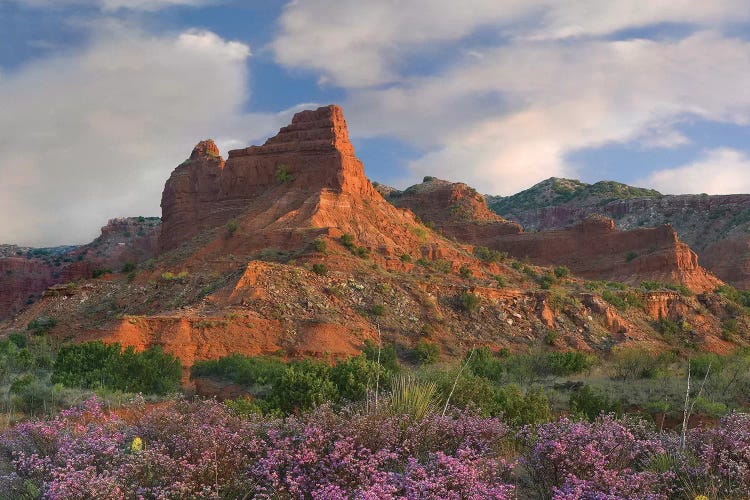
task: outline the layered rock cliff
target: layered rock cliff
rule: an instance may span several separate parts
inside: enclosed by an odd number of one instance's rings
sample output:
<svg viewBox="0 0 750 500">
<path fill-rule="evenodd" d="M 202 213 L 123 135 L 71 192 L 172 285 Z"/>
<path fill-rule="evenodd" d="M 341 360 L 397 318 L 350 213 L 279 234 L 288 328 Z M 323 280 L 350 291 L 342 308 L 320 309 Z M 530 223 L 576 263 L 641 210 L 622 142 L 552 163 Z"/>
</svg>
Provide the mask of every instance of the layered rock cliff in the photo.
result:
<svg viewBox="0 0 750 500">
<path fill-rule="evenodd" d="M 610 218 L 590 216 L 571 228 L 524 233 L 520 224 L 508 221 L 489 210 L 486 200 L 473 189 L 464 184 L 426 178 L 425 182 L 400 191 L 390 189 L 385 191 L 388 200 L 397 206 L 411 209 L 424 220 L 433 223 L 444 235 L 465 243 L 488 247 L 531 262 L 537 265 L 566 265 L 577 275 L 588 279 L 621 281 L 634 284 L 650 280 L 684 285 L 694 291 L 701 292 L 715 288 L 720 282 L 698 264 L 698 257 L 686 244 L 682 243 L 671 226 L 663 225 L 653 228 L 641 228 L 619 232 Z M 527 198 L 523 201 L 529 205 L 548 202 L 561 194 L 552 191 L 539 194 L 539 198 Z M 622 196 L 633 193 L 609 186 L 609 190 L 618 189 Z M 567 188 L 580 189 L 579 184 L 569 184 Z M 605 189 L 600 186 L 597 192 L 601 193 Z"/>
<path fill-rule="evenodd" d="M 85 245 L 44 249 L 22 248 L 6 245 L 0 252 L 0 320 L 10 317 L 24 307 L 38 299 L 49 286 L 93 277 L 96 271 L 102 273 L 106 271 L 119 272 L 127 262 L 134 265 L 156 255 L 159 227 L 159 218 L 132 217 L 112 219 L 101 230 L 101 235 L 93 241 Z"/>
<path fill-rule="evenodd" d="M 601 182 L 590 185 L 575 180 L 551 178 L 515 195 L 507 197 L 488 197 L 489 206 L 497 213 L 511 220 L 519 222 L 529 231 L 541 231 L 569 227 L 593 214 L 601 214 L 613 219 L 617 227 L 624 230 L 670 224 L 681 239 L 695 251 L 703 265 L 721 279 L 743 289 L 750 289 L 750 195 L 743 194 L 714 196 L 704 195 L 663 195 L 655 191 L 612 182 Z"/>
<path fill-rule="evenodd" d="M 455 183 L 430 177 L 427 177 L 424 182 L 402 191 L 390 189 L 383 191 L 381 185 L 378 190 L 386 196 L 388 201 L 398 207 L 410 209 L 425 222 L 438 230 L 447 237 L 476 245 L 490 246 L 496 237 L 507 234 L 518 234 L 523 230 L 518 223 L 508 221 L 488 209 L 485 199 L 474 189 L 463 183 Z"/>
</svg>

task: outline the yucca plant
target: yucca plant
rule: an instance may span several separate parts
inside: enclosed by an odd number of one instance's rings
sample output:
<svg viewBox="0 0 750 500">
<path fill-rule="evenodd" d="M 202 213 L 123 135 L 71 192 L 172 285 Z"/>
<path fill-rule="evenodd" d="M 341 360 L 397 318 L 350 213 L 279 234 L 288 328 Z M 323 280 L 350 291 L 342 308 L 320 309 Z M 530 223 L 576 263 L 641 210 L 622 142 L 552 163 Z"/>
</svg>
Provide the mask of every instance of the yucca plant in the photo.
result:
<svg viewBox="0 0 750 500">
<path fill-rule="evenodd" d="M 407 415 L 416 420 L 420 420 L 431 413 L 436 413 L 439 408 L 439 400 L 437 386 L 434 382 L 426 382 L 420 381 L 412 376 L 401 375 L 393 378 L 391 394 L 384 406 L 387 413 L 394 415 Z"/>
</svg>

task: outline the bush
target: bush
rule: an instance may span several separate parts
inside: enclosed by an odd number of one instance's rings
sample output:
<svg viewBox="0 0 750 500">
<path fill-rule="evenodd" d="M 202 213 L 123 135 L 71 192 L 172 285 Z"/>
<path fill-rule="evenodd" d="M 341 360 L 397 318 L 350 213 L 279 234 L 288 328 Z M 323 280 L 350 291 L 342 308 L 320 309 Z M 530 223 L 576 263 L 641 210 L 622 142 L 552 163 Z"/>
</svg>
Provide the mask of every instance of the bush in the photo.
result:
<svg viewBox="0 0 750 500">
<path fill-rule="evenodd" d="M 384 305 L 380 304 L 375 304 L 370 307 L 370 313 L 374 316 L 381 316 L 385 313 L 385 309 Z"/>
<path fill-rule="evenodd" d="M 112 273 L 111 269 L 96 269 L 92 271 L 92 278 L 96 279 L 97 278 L 104 276 L 106 274 L 110 274 Z"/>
<path fill-rule="evenodd" d="M 496 251 L 483 246 L 476 246 L 473 250 L 474 256 L 483 261 L 487 263 L 494 263 L 499 262 L 507 258 L 507 253 Z"/>
<path fill-rule="evenodd" d="M 316 238 L 313 242 L 313 248 L 314 248 L 316 252 L 322 253 L 326 253 L 327 249 L 327 244 L 325 240 L 321 238 Z"/>
<path fill-rule="evenodd" d="M 407 254 L 403 254 L 400 256 L 400 260 L 403 262 L 409 263 L 412 262 L 412 258 L 411 255 Z"/>
<path fill-rule="evenodd" d="M 288 166 L 284 164 L 281 164 L 276 167 L 275 176 L 278 182 L 282 184 L 294 181 L 294 178 L 291 174 Z"/>
<path fill-rule="evenodd" d="M 471 313 L 478 309 L 481 303 L 481 299 L 478 295 L 465 291 L 459 295 L 458 300 L 461 307 L 464 311 Z"/>
<path fill-rule="evenodd" d="M 539 284 L 542 289 L 547 290 L 551 288 L 554 283 L 555 285 L 555 279 L 550 275 L 546 274 L 542 276 L 541 276 L 538 281 Z"/>
<path fill-rule="evenodd" d="M 354 248 L 354 236 L 349 233 L 345 233 L 340 237 L 340 241 L 342 245 L 350 250 Z"/>
<path fill-rule="evenodd" d="M 530 389 L 524 393 L 515 385 L 511 384 L 498 390 L 497 394 L 498 408 L 502 414 L 505 421 L 517 426 L 543 423 L 551 420 L 552 414 L 548 399 L 541 388 Z"/>
<path fill-rule="evenodd" d="M 121 345 L 117 343 L 108 345 L 98 341 L 64 346 L 59 350 L 53 368 L 51 381 L 73 387 L 92 388 L 102 387 L 129 392 L 141 392 L 151 394 L 164 394 L 179 390 L 182 372 L 180 360 L 169 354 L 165 354 L 160 346 L 147 349 L 142 352 L 135 352 L 133 348 L 129 347 L 123 351 Z"/>
<path fill-rule="evenodd" d="M 226 223 L 226 227 L 228 235 L 231 236 L 236 232 L 238 228 L 238 224 L 236 220 L 232 219 Z"/>
<path fill-rule="evenodd" d="M 35 335 L 43 335 L 47 333 L 51 330 L 57 325 L 57 321 L 53 318 L 45 316 L 39 316 L 27 324 L 27 330 L 32 332 Z"/>
<path fill-rule="evenodd" d="M 459 273 L 463 278 L 467 279 L 473 276 L 473 274 L 471 270 L 468 266 L 464 265 L 462 265 L 459 269 Z"/>
<path fill-rule="evenodd" d="M 338 400 L 338 392 L 335 384 L 330 378 L 331 368 L 325 363 L 306 359 L 300 362 L 292 363 L 287 366 L 276 384 L 272 387 L 269 397 L 270 402 L 285 413 L 302 412 L 310 409 L 325 402 Z"/>
<path fill-rule="evenodd" d="M 336 387 L 339 397 L 346 401 L 360 401 L 366 398 L 369 391 L 374 391 L 376 386 L 376 380 L 381 389 L 387 388 L 390 380 L 390 375 L 382 366 L 378 366 L 376 362 L 370 361 L 364 354 L 338 362 L 330 371 L 330 378 Z"/>
<path fill-rule="evenodd" d="M 419 363 L 426 365 L 435 363 L 439 359 L 440 349 L 438 345 L 433 343 L 422 340 L 418 342 L 414 350 L 414 356 Z"/>
<path fill-rule="evenodd" d="M 618 348 L 612 351 L 612 359 L 610 365 L 610 376 L 614 379 L 625 380 L 648 379 L 652 379 L 665 374 L 669 363 L 669 357 L 662 355 L 655 355 L 645 350 L 634 348 Z"/>
<path fill-rule="evenodd" d="M 638 256 L 638 254 L 637 253 L 633 251 L 629 251 L 626 255 L 626 262 L 630 262 L 637 258 Z"/>
<path fill-rule="evenodd" d="M 570 413 L 587 419 L 592 422 L 603 413 L 613 413 L 617 415 L 622 415 L 622 405 L 618 402 L 611 401 L 607 395 L 601 390 L 593 388 L 590 386 L 586 385 L 574 392 L 569 399 L 569 405 Z"/>
<path fill-rule="evenodd" d="M 328 267 L 324 264 L 320 263 L 316 263 L 312 265 L 312 271 L 316 274 L 323 276 L 324 276 L 328 274 Z"/>
<path fill-rule="evenodd" d="M 123 266 L 121 270 L 122 273 L 130 273 L 136 270 L 136 264 L 132 262 L 128 262 L 123 265 Z"/>
<path fill-rule="evenodd" d="M 379 349 L 378 345 L 366 339 L 362 351 L 366 358 L 377 363 L 378 359 L 378 351 L 380 365 L 386 370 L 390 372 L 395 372 L 399 371 L 399 367 L 396 346 L 390 343 L 384 345 Z"/>
<path fill-rule="evenodd" d="M 558 278 L 564 278 L 570 275 L 570 270 L 568 267 L 564 266 L 556 266 L 554 269 L 554 275 Z"/>
<path fill-rule="evenodd" d="M 249 357 L 238 354 L 231 355 L 214 360 L 197 361 L 191 368 L 191 378 L 206 377 L 219 377 L 250 388 L 254 388 L 257 390 L 277 384 L 286 367 L 285 363 L 279 358 L 265 356 Z"/>
</svg>

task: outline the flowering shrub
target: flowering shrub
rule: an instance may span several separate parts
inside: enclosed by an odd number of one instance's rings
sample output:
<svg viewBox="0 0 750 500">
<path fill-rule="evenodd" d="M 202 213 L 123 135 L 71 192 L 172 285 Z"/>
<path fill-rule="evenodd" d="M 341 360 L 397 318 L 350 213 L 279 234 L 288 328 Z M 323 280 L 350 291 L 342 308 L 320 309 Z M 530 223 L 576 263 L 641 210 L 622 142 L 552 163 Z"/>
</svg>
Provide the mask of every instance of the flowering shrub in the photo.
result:
<svg viewBox="0 0 750 500">
<path fill-rule="evenodd" d="M 143 498 L 340 498 L 499 499 L 536 497 L 562 499 L 750 498 L 750 415 L 734 414 L 725 418 L 715 428 L 690 431 L 684 449 L 676 432 L 653 433 L 640 421 L 603 416 L 590 423 L 567 420 L 525 427 L 515 436 L 501 420 L 461 411 L 444 416 L 430 412 L 422 418 L 346 406 L 340 412 L 326 405 L 306 413 L 280 418 L 250 414 L 244 417 L 222 404 L 211 401 L 175 401 L 136 407 L 115 414 L 106 412 L 94 399 L 84 405 L 61 413 L 55 419 L 24 422 L 2 433 L 0 441 L 0 498 L 98 499 Z M 529 475 L 516 473 L 517 446 L 522 445 L 520 463 Z"/>
<path fill-rule="evenodd" d="M 280 419 L 255 417 L 242 419 L 225 406 L 214 402 L 173 402 L 143 412 L 132 422 L 104 412 L 96 401 L 89 401 L 84 407 L 66 412 L 50 421 L 34 421 L 18 425 L 2 436 L 2 453 L 14 472 L 1 478 L 0 489 L 19 497 L 38 491 L 44 498 L 231 498 L 247 496 L 282 498 L 511 498 L 514 488 L 508 481 L 513 464 L 501 457 L 502 443 L 509 436 L 508 428 L 498 421 L 466 414 L 444 417 L 433 415 L 418 421 L 406 417 L 346 411 L 341 415 L 324 406 L 304 415 Z"/>
<path fill-rule="evenodd" d="M 750 498 L 750 415 L 734 413 L 723 418 L 716 427 L 705 429 L 695 429 L 688 435 L 686 456 L 679 463 L 680 485 L 691 495 L 710 494 L 710 498 Z"/>
<path fill-rule="evenodd" d="M 535 428 L 526 427 L 519 435 L 527 443 L 527 451 L 522 460 L 541 496 L 567 499 L 666 498 L 675 475 L 670 471 L 659 473 L 646 470 L 652 457 L 665 452 L 661 442 L 648 436 L 648 432 L 640 423 L 616 420 L 611 414 L 599 418 L 593 423 L 572 421 L 565 418 L 553 423 L 543 424 Z"/>
</svg>

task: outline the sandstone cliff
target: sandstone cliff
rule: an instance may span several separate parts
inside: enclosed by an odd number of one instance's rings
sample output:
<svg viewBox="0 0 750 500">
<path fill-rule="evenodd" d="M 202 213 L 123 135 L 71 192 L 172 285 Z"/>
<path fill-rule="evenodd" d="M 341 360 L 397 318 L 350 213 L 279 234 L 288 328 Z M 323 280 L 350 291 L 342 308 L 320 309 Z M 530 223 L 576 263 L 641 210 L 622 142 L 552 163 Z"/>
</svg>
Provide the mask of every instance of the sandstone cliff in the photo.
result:
<svg viewBox="0 0 750 500">
<path fill-rule="evenodd" d="M 445 237 L 421 222 L 426 221 L 468 242 L 481 236 L 492 243 L 503 238 L 524 238 L 518 226 L 491 214 L 471 188 L 440 183 L 423 188 L 427 195 L 419 219 L 412 211 L 389 204 L 365 177 L 362 165 L 354 154 L 341 110 L 336 105 L 298 113 L 290 124 L 264 144 L 230 152 L 225 162 L 212 142 L 203 140 L 169 178 L 163 192 L 163 226 L 158 239 L 159 252 L 129 273 L 114 273 L 105 279 L 90 279 L 56 294 L 54 288 L 12 320 L 0 325 L 1 332 L 15 331 L 41 315 L 58 320 L 50 335 L 63 339 L 115 341 L 140 348 L 157 345 L 180 357 L 186 367 L 199 359 L 213 358 L 235 352 L 252 355 L 280 352 L 287 356 L 335 357 L 358 352 L 366 339 L 397 343 L 404 352 L 422 340 L 437 344 L 446 356 L 459 357 L 470 347 L 480 345 L 526 351 L 531 348 L 607 350 L 616 345 L 636 345 L 657 350 L 693 346 L 721 352 L 748 341 L 743 333 L 732 339 L 722 337 L 721 320 L 732 314 L 743 332 L 750 320 L 724 297 L 714 294 L 694 296 L 667 291 L 626 291 L 643 297 L 643 305 L 620 311 L 576 277 L 559 278 L 550 291 L 529 276 L 548 276 L 552 270 L 474 257 L 472 247 Z M 668 230 L 658 238 L 635 235 L 647 243 L 658 242 L 652 256 L 639 263 L 645 271 L 662 268 L 657 258 L 671 258 L 670 250 L 680 246 Z M 609 226 L 584 229 L 598 233 L 604 250 L 624 248 Z M 664 318 L 690 326 L 671 339 L 660 334 L 654 321 Z M 673 257 L 694 265 L 693 256 L 676 252 Z M 96 249 L 89 247 L 83 260 L 96 256 Z M 576 252 L 573 236 L 566 251 Z"/>
<path fill-rule="evenodd" d="M 572 228 L 524 233 L 519 223 L 509 222 L 488 209 L 486 199 L 464 184 L 428 178 L 424 182 L 402 191 L 387 190 L 388 200 L 397 206 L 411 209 L 424 220 L 432 223 L 445 235 L 464 243 L 488 247 L 531 262 L 537 265 L 566 265 L 577 275 L 587 279 L 621 281 L 635 285 L 648 280 L 684 285 L 696 292 L 712 290 L 721 283 L 698 264 L 698 257 L 688 246 L 680 241 L 672 228 L 666 225 L 653 228 L 640 228 L 627 231 L 617 231 L 612 219 L 590 216 Z M 547 203 L 559 193 L 541 191 L 538 198 L 528 198 L 524 200 L 527 204 Z M 630 192 L 620 190 L 622 197 Z M 571 184 L 572 188 L 580 188 L 579 184 Z"/>
<path fill-rule="evenodd" d="M 568 179 L 551 178 L 515 195 L 507 197 L 488 197 L 489 207 L 508 219 L 519 222 L 529 231 L 539 231 L 569 227 L 593 214 L 601 214 L 613 219 L 617 227 L 624 230 L 670 224 L 681 239 L 696 252 L 702 265 L 721 279 L 743 289 L 750 289 L 750 195 L 743 194 L 715 196 L 703 195 L 663 195 L 655 191 L 612 182 L 602 182 L 591 185 Z"/>
</svg>

